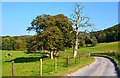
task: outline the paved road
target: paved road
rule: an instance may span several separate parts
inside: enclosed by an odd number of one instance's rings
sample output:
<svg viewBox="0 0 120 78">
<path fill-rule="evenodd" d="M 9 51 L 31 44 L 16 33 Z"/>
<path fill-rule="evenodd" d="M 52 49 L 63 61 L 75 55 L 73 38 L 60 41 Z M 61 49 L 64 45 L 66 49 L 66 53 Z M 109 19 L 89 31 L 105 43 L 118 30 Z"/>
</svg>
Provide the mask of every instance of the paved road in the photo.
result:
<svg viewBox="0 0 120 78">
<path fill-rule="evenodd" d="M 96 61 L 90 65 L 78 70 L 78 71 L 75 72 L 71 74 L 68 74 L 68 76 L 117 76 L 116 72 L 117 73 L 115 70 L 115 67 L 113 63 L 108 59 L 103 57 L 95 57 Z"/>
</svg>

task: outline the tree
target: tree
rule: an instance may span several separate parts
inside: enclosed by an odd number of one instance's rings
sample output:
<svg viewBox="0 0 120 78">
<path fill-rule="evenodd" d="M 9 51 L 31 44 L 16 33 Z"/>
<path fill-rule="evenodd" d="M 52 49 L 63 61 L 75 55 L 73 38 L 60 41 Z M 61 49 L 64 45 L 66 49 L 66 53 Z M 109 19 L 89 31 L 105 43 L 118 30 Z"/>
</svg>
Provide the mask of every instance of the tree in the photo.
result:
<svg viewBox="0 0 120 78">
<path fill-rule="evenodd" d="M 12 38 L 11 36 L 10 40 L 10 44 L 11 50 L 16 50 L 16 42 L 13 36 Z"/>
<path fill-rule="evenodd" d="M 53 59 L 53 50 L 58 50 L 56 51 L 63 50 L 64 50 L 65 46 L 64 48 L 63 41 L 63 36 L 60 30 L 57 26 L 54 26 L 50 27 L 45 30 L 41 32 L 41 35 L 39 35 L 39 40 L 41 41 L 38 41 L 44 43 L 42 44 L 44 49 L 50 51 L 51 55 L 51 59 Z"/>
<path fill-rule="evenodd" d="M 85 47 L 85 41 L 83 37 L 84 36 L 79 36 L 78 44 L 79 42 L 78 47 L 78 48 L 83 47 Z"/>
<path fill-rule="evenodd" d="M 23 44 L 21 39 L 20 38 L 16 40 L 16 50 L 22 50 L 22 44 Z"/>
<path fill-rule="evenodd" d="M 37 43 L 36 36 L 32 36 L 34 37 L 29 37 L 26 39 L 26 43 L 27 51 L 30 52 L 35 52 L 37 49 L 38 48 Z"/>
<path fill-rule="evenodd" d="M 6 38 L 2 39 L 2 50 L 10 50 L 11 49 L 10 44 L 10 40 L 7 36 Z"/>
<path fill-rule="evenodd" d="M 72 17 L 71 21 L 74 27 L 75 25 L 76 29 L 76 34 L 74 47 L 73 52 L 73 57 L 76 57 L 77 56 L 78 42 L 78 31 L 79 33 L 78 29 L 81 27 L 88 27 L 92 26 L 89 22 L 89 20 L 90 18 L 86 16 L 83 16 L 81 15 L 83 7 L 82 8 L 81 4 L 76 3 L 74 11 L 72 15 Z M 86 30 L 85 29 L 85 31 L 86 31 Z"/>
<path fill-rule="evenodd" d="M 56 14 L 56 25 L 60 30 L 63 36 L 63 43 L 66 49 L 67 48 L 71 48 L 72 47 L 72 43 L 71 43 L 73 39 L 72 34 L 71 36 L 71 32 L 73 32 L 73 28 L 71 23 L 67 17 L 62 14 L 58 14 L 57 16 Z"/>
<path fill-rule="evenodd" d="M 71 45 L 72 38 L 71 40 L 71 33 L 73 30 L 72 24 L 70 23 L 68 18 L 62 14 L 60 14 L 53 16 L 48 15 L 44 14 L 43 15 L 37 16 L 35 20 L 34 18 L 32 22 L 31 21 L 31 25 L 32 26 L 28 27 L 27 31 L 32 31 L 32 30 L 36 32 L 37 35 L 40 35 L 41 31 L 43 30 L 43 31 L 49 27 L 56 26 L 59 28 L 63 36 L 63 43 L 65 47 L 71 47 L 72 43 Z"/>
<path fill-rule="evenodd" d="M 55 48 L 57 50 L 63 50 L 68 47 L 71 47 L 71 43 L 72 45 L 71 40 L 72 42 L 71 35 L 71 31 L 73 31 L 73 27 L 72 27 L 71 23 L 70 23 L 68 18 L 62 14 L 60 14 L 53 16 L 42 14 L 44 15 L 37 16 L 35 20 L 34 18 L 33 20 L 30 27 L 27 28 L 27 31 L 32 31 L 32 30 L 36 32 L 37 41 L 38 45 L 37 43 L 38 47 L 39 45 L 38 49 L 50 50 L 51 48 Z"/>
<path fill-rule="evenodd" d="M 97 40 L 95 36 L 92 36 L 91 40 L 92 46 L 92 47 L 96 45 L 97 45 Z"/>
<path fill-rule="evenodd" d="M 43 42 L 43 48 L 46 50 L 50 50 L 51 48 L 55 48 L 59 50 L 64 50 L 63 41 L 63 36 L 61 32 L 57 26 L 52 26 L 54 27 L 50 27 L 45 30 L 41 32 L 41 35 L 39 35 L 39 42 Z"/>
</svg>

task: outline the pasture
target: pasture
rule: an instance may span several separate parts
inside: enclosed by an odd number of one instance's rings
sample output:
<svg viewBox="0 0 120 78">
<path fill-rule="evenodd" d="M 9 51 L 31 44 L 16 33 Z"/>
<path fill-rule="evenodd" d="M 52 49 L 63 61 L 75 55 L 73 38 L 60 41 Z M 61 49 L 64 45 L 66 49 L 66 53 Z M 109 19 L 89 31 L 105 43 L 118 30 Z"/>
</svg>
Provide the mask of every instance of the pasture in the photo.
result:
<svg viewBox="0 0 120 78">
<path fill-rule="evenodd" d="M 13 59 L 15 63 L 14 66 L 14 75 L 17 76 L 39 76 L 40 74 L 40 61 L 39 61 L 43 53 L 44 52 L 36 52 L 35 55 L 29 54 L 27 54 L 22 51 L 2 51 L 2 76 L 11 76 L 12 74 L 12 66 L 11 62 Z M 86 57 L 88 58 L 82 57 L 77 59 L 77 63 L 75 65 L 75 59 L 73 58 L 71 58 L 73 53 L 72 52 L 73 49 L 67 49 L 69 50 L 61 51 L 59 53 L 59 57 L 57 57 L 57 71 L 54 70 L 54 59 L 50 59 L 50 57 L 45 58 L 41 58 L 43 59 L 43 65 L 42 63 L 43 67 L 42 66 L 43 70 L 43 76 L 57 76 L 62 75 L 62 76 L 66 74 L 67 73 L 73 72 L 74 71 L 93 62 L 94 60 L 94 58 L 92 57 Z M 78 49 L 78 54 L 81 53 L 95 52 L 99 52 L 114 51 L 118 51 L 118 42 L 113 42 L 109 43 L 101 43 L 94 47 L 90 47 Z M 66 59 L 68 55 L 70 58 L 69 66 L 66 65 Z M 10 57 L 6 58 L 5 55 L 8 53 L 12 53 L 12 57 Z"/>
<path fill-rule="evenodd" d="M 33 56 L 30 55 L 32 54 L 26 54 L 22 51 L 2 51 L 3 60 L 2 61 L 2 76 L 11 76 L 12 74 L 12 65 L 11 61 L 14 60 L 15 64 L 14 62 L 14 71 L 15 76 L 38 76 L 40 75 L 39 71 L 40 73 L 40 61 L 39 61 L 42 55 L 42 53 L 37 53 Z M 80 59 L 81 60 L 77 59 L 77 64 L 75 64 L 75 59 L 73 58 L 71 58 L 70 54 L 65 53 L 61 52 L 59 57 L 57 59 L 57 71 L 54 70 L 54 59 L 50 59 L 50 57 L 44 58 L 43 57 L 43 62 L 42 66 L 43 64 L 42 70 L 43 68 L 43 76 L 56 75 L 64 75 L 67 73 L 65 72 L 70 72 L 75 70 L 88 64 L 92 63 L 95 60 L 91 57 L 90 59 L 81 57 Z M 70 56 L 69 62 L 70 60 L 69 65 L 68 67 L 66 64 L 66 60 L 68 54 Z M 12 57 L 8 57 L 8 58 L 5 57 L 6 53 L 12 53 Z"/>
</svg>

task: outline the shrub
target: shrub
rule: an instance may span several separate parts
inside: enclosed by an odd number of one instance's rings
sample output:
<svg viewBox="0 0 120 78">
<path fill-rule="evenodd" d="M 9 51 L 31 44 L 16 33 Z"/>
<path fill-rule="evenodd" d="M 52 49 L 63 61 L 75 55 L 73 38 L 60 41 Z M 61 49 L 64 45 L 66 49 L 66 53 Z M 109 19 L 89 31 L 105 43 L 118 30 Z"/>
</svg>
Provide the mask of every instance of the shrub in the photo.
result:
<svg viewBox="0 0 120 78">
<path fill-rule="evenodd" d="M 92 44 L 86 44 L 86 47 L 92 47 Z"/>
</svg>

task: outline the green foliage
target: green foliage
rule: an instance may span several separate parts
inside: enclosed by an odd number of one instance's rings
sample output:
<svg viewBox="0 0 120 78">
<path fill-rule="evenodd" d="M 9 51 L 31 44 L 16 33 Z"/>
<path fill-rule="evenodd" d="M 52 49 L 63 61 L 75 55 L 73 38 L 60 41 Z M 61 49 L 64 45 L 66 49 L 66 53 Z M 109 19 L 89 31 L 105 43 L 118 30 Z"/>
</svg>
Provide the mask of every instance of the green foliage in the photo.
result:
<svg viewBox="0 0 120 78">
<path fill-rule="evenodd" d="M 28 35 L 24 36 L 12 36 L 14 37 L 8 36 L 3 36 L 2 39 L 2 43 L 1 41 L 2 45 L 2 50 L 26 50 L 26 39 L 30 37 L 31 36 L 26 36 Z"/>
<path fill-rule="evenodd" d="M 78 45 L 79 43 L 78 48 L 85 47 L 85 41 L 83 37 L 84 36 L 79 36 Z"/>
<path fill-rule="evenodd" d="M 37 50 L 38 46 L 37 45 L 37 41 L 35 36 L 27 38 L 26 43 L 26 47 L 28 52 L 35 52 Z"/>
<path fill-rule="evenodd" d="M 10 39 L 9 38 L 5 38 L 3 39 L 2 40 L 2 49 L 5 50 L 10 50 L 11 49 L 10 44 Z"/>
<path fill-rule="evenodd" d="M 41 33 L 38 37 L 39 42 L 40 42 L 44 43 L 42 44 L 43 46 L 42 47 L 46 50 L 50 50 L 52 48 L 56 49 L 55 48 L 58 50 L 64 50 L 63 39 L 63 35 L 62 35 L 60 30 L 57 26 L 53 26 L 51 27 L 50 27 L 43 31 Z"/>
<path fill-rule="evenodd" d="M 86 47 L 92 47 L 96 45 L 97 45 L 97 40 L 95 36 L 91 35 L 86 35 L 85 37 L 85 41 Z"/>
<path fill-rule="evenodd" d="M 93 32 L 89 33 L 93 35 L 97 38 L 98 43 L 108 42 L 119 41 L 120 41 L 120 35 L 119 37 L 120 33 L 120 24 L 118 24 L 116 25 L 111 27 L 100 31 Z"/>
<path fill-rule="evenodd" d="M 68 18 L 62 14 L 59 14 L 55 16 L 52 16 L 43 14 L 43 15 L 38 16 L 34 19 L 33 20 L 31 23 L 31 25 L 32 26 L 28 27 L 27 31 L 32 31 L 32 30 L 36 32 L 38 44 L 37 45 L 42 48 L 40 48 L 38 49 L 50 50 L 50 48 L 56 48 L 58 50 L 63 50 L 68 47 L 72 47 L 72 42 L 71 44 L 72 38 L 71 32 L 73 31 L 73 27 L 72 26 L 68 20 Z"/>
<path fill-rule="evenodd" d="M 10 42 L 11 50 L 16 50 L 16 44 L 17 44 L 15 39 L 12 37 L 10 37 Z"/>
<path fill-rule="evenodd" d="M 90 44 L 86 44 L 86 47 L 92 47 L 92 45 Z"/>
<path fill-rule="evenodd" d="M 92 44 L 91 43 L 92 47 L 97 45 L 97 40 L 95 36 L 92 36 L 91 40 Z"/>
<path fill-rule="evenodd" d="M 21 39 L 17 39 L 16 42 L 16 50 L 22 50 L 22 44 L 23 44 Z"/>
</svg>

